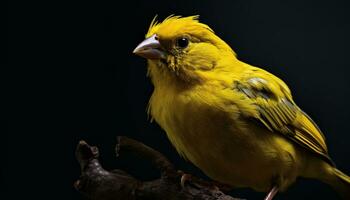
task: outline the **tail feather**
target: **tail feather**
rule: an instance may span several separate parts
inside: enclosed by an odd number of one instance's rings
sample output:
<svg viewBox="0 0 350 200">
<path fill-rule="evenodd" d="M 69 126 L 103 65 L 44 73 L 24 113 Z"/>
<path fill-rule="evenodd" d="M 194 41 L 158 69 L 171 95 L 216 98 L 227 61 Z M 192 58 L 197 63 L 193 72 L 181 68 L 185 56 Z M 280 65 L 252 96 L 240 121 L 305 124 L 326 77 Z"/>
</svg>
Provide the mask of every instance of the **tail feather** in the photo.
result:
<svg viewBox="0 0 350 200">
<path fill-rule="evenodd" d="M 350 177 L 334 167 L 327 164 L 325 164 L 323 168 L 323 172 L 318 174 L 319 179 L 329 185 L 345 200 L 350 200 Z"/>
<path fill-rule="evenodd" d="M 335 166 L 320 159 L 313 157 L 307 159 L 306 166 L 307 167 L 303 169 L 303 173 L 302 176 L 309 178 L 314 178 L 319 180 L 327 184 L 335 190 L 339 195 L 341 197 L 345 200 L 350 200 L 350 177 L 336 168 Z"/>
<path fill-rule="evenodd" d="M 345 174 L 339 170 L 335 168 L 332 168 L 333 174 L 334 174 L 336 178 L 334 179 L 329 183 L 339 194 L 341 196 L 345 199 L 350 200 L 350 177 Z"/>
</svg>

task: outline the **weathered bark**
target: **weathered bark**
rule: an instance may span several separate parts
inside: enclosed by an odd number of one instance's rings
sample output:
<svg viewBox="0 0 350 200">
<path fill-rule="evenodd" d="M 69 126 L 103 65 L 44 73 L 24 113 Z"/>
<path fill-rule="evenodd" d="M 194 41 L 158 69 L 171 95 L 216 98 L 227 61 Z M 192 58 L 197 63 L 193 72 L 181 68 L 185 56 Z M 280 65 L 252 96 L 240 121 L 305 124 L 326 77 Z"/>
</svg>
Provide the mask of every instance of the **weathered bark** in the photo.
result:
<svg viewBox="0 0 350 200">
<path fill-rule="evenodd" d="M 208 182 L 192 176 L 191 180 L 187 181 L 184 187 L 181 186 L 180 181 L 183 174 L 175 169 L 174 165 L 163 155 L 157 151 L 141 143 L 126 137 L 118 137 L 118 143 L 116 146 L 116 151 L 117 155 L 126 151 L 134 153 L 139 156 L 150 161 L 161 173 L 161 178 L 150 181 L 142 181 L 136 179 L 127 173 L 119 169 L 110 171 L 106 171 L 100 164 L 98 159 L 99 155 L 97 147 L 93 147 L 89 145 L 84 141 L 80 141 L 76 150 L 76 157 L 81 167 L 81 175 L 74 185 L 79 192 L 89 199 L 98 200 L 175 200 L 236 200 L 238 199 L 224 194 L 221 190 L 228 189 L 215 183 Z"/>
</svg>

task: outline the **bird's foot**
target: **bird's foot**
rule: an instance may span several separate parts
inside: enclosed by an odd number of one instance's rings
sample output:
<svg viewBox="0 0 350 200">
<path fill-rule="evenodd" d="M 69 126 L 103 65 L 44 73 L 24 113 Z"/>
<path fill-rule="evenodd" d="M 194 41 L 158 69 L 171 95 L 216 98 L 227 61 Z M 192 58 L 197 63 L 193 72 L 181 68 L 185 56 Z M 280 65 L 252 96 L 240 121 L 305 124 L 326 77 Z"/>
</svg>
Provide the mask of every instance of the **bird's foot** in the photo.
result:
<svg viewBox="0 0 350 200">
<path fill-rule="evenodd" d="M 200 188 L 205 187 L 212 188 L 210 189 L 216 191 L 220 190 L 224 192 L 228 192 L 232 190 L 233 188 L 233 187 L 227 184 L 222 183 L 215 181 L 207 181 L 194 177 L 193 178 L 191 174 L 184 173 L 183 171 L 179 170 L 178 169 L 178 173 L 181 175 L 181 179 L 180 184 L 183 189 L 186 187 L 186 184 L 190 184 L 195 187 Z"/>
<path fill-rule="evenodd" d="M 181 179 L 180 183 L 182 188 L 184 189 L 185 187 L 186 182 L 191 181 L 192 180 L 192 176 L 189 174 L 183 173 L 181 177 Z"/>
</svg>

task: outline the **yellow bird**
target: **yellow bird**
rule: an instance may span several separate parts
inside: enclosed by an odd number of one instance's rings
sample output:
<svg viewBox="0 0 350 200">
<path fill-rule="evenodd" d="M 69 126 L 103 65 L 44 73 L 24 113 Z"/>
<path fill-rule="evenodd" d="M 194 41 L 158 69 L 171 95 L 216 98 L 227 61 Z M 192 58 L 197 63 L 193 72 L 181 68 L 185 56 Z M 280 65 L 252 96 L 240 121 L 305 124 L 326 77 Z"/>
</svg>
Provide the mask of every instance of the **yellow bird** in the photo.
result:
<svg viewBox="0 0 350 200">
<path fill-rule="evenodd" d="M 134 53 L 148 59 L 148 73 L 154 86 L 154 90 L 149 102 L 148 112 L 156 122 L 164 129 L 169 139 L 181 156 L 189 160 L 211 178 L 217 181 L 236 187 L 249 187 L 257 191 L 269 192 L 265 199 L 271 200 L 278 191 L 285 191 L 299 176 L 317 179 L 331 186 L 345 199 L 350 199 L 350 178 L 337 169 L 329 156 L 324 136 L 321 131 L 308 115 L 299 108 L 294 102 L 289 88 L 281 79 L 264 70 L 250 65 L 238 60 L 234 51 L 224 41 L 219 38 L 209 26 L 198 21 L 198 16 L 183 17 L 177 16 L 171 16 L 160 22 L 152 21 L 145 40 L 135 48 Z"/>
</svg>

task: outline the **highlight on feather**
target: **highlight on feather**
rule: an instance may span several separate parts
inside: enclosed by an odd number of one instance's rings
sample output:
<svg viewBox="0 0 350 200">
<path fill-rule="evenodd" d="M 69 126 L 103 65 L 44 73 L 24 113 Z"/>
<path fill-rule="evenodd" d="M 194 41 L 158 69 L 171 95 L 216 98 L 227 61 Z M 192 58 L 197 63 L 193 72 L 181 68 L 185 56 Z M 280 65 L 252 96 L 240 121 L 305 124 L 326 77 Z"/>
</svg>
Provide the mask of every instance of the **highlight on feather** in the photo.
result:
<svg viewBox="0 0 350 200">
<path fill-rule="evenodd" d="M 147 33 L 151 31 L 149 30 L 152 30 L 156 25 L 157 27 L 158 21 L 157 20 L 158 14 L 156 14 L 153 18 L 150 25 L 149 26 Z"/>
<path fill-rule="evenodd" d="M 214 33 L 214 31 L 207 25 L 203 23 L 199 22 L 199 15 L 195 15 L 186 17 L 182 17 L 181 15 L 176 15 L 172 14 L 167 17 L 161 22 L 160 22 L 157 20 L 158 16 L 157 14 L 152 20 L 146 35 L 146 38 L 149 37 L 155 33 L 160 27 L 161 26 L 166 26 L 170 24 L 174 25 L 188 26 L 194 26 L 192 25 L 203 27 L 201 28 L 205 28 Z M 173 22 L 177 22 L 176 24 L 172 24 Z"/>
</svg>

